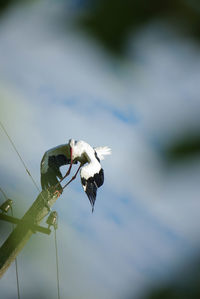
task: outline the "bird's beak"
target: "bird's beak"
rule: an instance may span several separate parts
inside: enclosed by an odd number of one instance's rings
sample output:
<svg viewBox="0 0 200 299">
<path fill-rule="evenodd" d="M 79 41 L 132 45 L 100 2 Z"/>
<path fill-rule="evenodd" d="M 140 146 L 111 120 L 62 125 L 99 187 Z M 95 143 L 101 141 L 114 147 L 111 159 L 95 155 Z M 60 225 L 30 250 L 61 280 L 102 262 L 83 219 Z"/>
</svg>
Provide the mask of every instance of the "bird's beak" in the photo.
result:
<svg viewBox="0 0 200 299">
<path fill-rule="evenodd" d="M 70 146 L 70 151 L 71 163 L 73 161 L 72 154 L 72 148 Z"/>
</svg>

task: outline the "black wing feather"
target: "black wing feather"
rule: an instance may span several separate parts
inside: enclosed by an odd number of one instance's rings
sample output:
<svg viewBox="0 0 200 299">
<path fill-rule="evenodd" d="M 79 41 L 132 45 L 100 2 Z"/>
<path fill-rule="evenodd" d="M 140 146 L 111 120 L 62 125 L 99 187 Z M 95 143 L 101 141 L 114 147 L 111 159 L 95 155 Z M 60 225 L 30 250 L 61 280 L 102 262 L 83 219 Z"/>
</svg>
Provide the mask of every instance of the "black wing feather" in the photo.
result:
<svg viewBox="0 0 200 299">
<path fill-rule="evenodd" d="M 86 179 L 82 177 L 81 180 L 82 184 L 85 188 L 84 187 L 85 192 L 87 195 L 91 204 L 92 208 L 92 213 L 94 209 L 95 200 L 96 202 L 97 189 L 101 186 L 103 185 L 104 179 L 104 172 L 102 168 L 101 169 L 99 172 L 99 173 L 94 174 L 94 176 L 89 178 L 86 180 Z"/>
<path fill-rule="evenodd" d="M 104 172 L 102 168 L 101 169 L 98 174 L 97 172 L 94 176 L 94 180 L 96 183 L 98 187 L 102 186 L 104 182 Z"/>
<path fill-rule="evenodd" d="M 45 173 L 41 173 L 41 182 L 42 190 L 44 190 L 48 189 L 57 185 L 56 189 L 60 191 L 60 192 L 62 191 L 62 187 L 59 182 L 57 178 L 56 174 L 52 168 L 48 168 L 47 172 Z"/>
<path fill-rule="evenodd" d="M 87 182 L 86 191 L 85 191 L 88 197 L 92 207 L 92 211 L 93 211 L 96 198 L 97 192 L 97 187 L 93 179 L 94 178 L 90 178 Z"/>
<path fill-rule="evenodd" d="M 70 159 L 69 159 L 64 155 L 53 155 L 48 157 L 48 168 L 46 173 L 41 173 L 41 185 L 43 190 L 53 187 L 57 185 L 57 190 L 61 191 L 62 189 L 61 185 L 60 185 L 58 180 L 57 177 L 61 179 L 62 179 L 62 174 L 59 169 L 59 167 L 70 163 Z"/>
</svg>

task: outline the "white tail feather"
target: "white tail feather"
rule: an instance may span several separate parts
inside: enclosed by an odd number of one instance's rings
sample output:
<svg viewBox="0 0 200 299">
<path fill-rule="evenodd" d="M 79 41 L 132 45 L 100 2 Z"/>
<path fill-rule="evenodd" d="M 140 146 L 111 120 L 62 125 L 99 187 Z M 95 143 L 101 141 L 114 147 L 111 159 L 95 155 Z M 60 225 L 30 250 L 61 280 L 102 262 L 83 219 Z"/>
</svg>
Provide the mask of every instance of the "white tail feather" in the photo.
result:
<svg viewBox="0 0 200 299">
<path fill-rule="evenodd" d="M 111 153 L 111 149 L 109 147 L 105 146 L 101 147 L 97 147 L 93 149 L 97 152 L 97 155 L 100 160 L 104 160 L 104 156 L 106 155 L 110 155 Z"/>
</svg>

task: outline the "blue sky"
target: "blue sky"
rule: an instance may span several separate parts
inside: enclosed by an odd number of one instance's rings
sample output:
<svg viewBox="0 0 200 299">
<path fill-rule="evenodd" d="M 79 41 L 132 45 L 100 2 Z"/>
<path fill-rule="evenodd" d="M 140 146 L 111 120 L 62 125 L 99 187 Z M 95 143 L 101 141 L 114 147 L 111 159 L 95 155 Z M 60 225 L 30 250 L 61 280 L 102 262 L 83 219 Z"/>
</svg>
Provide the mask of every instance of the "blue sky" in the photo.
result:
<svg viewBox="0 0 200 299">
<path fill-rule="evenodd" d="M 93 215 L 88 200 L 82 189 L 79 176 L 69 187 L 54 205 L 59 215 L 59 228 L 58 232 L 61 286 L 61 296 L 74 299 L 123 298 L 131 292 L 136 296 L 155 281 L 168 279 L 181 262 L 199 249 L 199 184 L 198 180 L 200 167 L 199 159 L 186 166 L 176 167 L 168 173 L 163 169 L 156 144 L 167 143 L 170 138 L 175 138 L 186 126 L 199 127 L 199 99 L 200 57 L 197 45 L 193 41 L 181 39 L 167 25 L 157 22 L 146 28 L 134 39 L 130 39 L 130 52 L 127 61 L 115 62 L 103 53 L 92 40 L 73 31 L 70 25 L 65 35 L 53 22 L 62 14 L 62 2 L 43 1 L 32 5 L 15 8 L 1 21 L 0 34 L 0 93 L 1 105 L 0 116 L 32 174 L 39 184 L 39 166 L 43 153 L 51 147 L 67 142 L 69 138 L 82 139 L 94 146 L 107 145 L 112 148 L 112 156 L 101 162 L 105 172 L 105 185 L 99 189 Z M 22 297 L 45 293 L 48 286 L 52 298 L 56 297 L 53 237 L 35 234 L 19 256 L 19 274 Z M 8 196 L 15 199 L 15 213 L 19 218 L 28 209 L 37 196 L 37 192 L 4 134 L 0 132 L 1 146 L 0 150 L 1 184 Z M 7 298 L 13 298 L 17 295 L 13 265 L 0 282 L 1 292 Z M 5 238 L 5 231 L 0 234 Z M 136 60 L 132 54 L 133 48 Z"/>
</svg>

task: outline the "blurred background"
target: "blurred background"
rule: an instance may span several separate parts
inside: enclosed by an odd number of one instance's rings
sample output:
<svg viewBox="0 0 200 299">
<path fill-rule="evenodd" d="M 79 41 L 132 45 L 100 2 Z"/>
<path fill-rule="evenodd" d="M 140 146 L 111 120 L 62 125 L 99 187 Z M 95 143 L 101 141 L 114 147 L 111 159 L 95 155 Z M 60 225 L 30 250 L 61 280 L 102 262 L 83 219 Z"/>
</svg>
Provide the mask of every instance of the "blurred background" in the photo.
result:
<svg viewBox="0 0 200 299">
<path fill-rule="evenodd" d="M 85 140 L 93 146 L 107 145 L 112 148 L 112 155 L 102 162 L 105 173 L 105 184 L 99 189 L 93 215 L 87 197 L 82 189 L 79 176 L 65 191 L 54 206 L 59 215 L 57 236 L 58 243 L 61 298 L 78 299 L 131 299 L 135 298 L 148 299 L 179 299 L 200 298 L 200 239 L 199 235 L 200 215 L 200 117 L 200 2 L 196 0 L 131 0 L 34 0 L 28 1 L 0 0 L 0 118 L 34 178 L 40 185 L 40 161 L 45 151 L 54 146 L 65 143 L 71 138 Z M 57 298 L 55 253 L 53 234 L 48 236 L 37 233 L 33 236 L 18 257 L 18 267 L 21 298 Z M 1 128 L 0 133 L 0 186 L 9 198 L 14 199 L 14 215 L 21 218 L 39 194 L 32 183 L 5 134 Z M 0 285 L 2 298 L 17 298 L 15 270 L 13 263 L 1 280 Z M 2 245 L 11 231 L 11 225 L 0 222 L 0 240 Z M 5 201 L 1 193 L 0 202 Z"/>
</svg>

